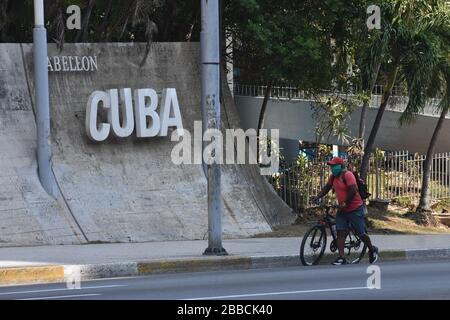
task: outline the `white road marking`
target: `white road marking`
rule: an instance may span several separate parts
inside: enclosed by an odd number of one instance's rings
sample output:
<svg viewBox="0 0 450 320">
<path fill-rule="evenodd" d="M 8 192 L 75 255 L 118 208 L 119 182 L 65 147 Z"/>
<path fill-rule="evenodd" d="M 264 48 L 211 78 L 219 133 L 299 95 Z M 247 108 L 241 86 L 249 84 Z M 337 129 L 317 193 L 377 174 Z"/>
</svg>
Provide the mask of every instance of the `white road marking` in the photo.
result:
<svg viewBox="0 0 450 320">
<path fill-rule="evenodd" d="M 60 296 L 42 297 L 31 298 L 17 299 L 18 300 L 26 301 L 31 300 L 43 300 L 58 299 L 73 298 L 82 297 L 97 296 L 101 296 L 101 294 L 82 294 L 78 295 L 72 295 Z"/>
<path fill-rule="evenodd" d="M 369 287 L 354 287 L 352 288 L 342 288 L 326 289 L 306 290 L 296 291 L 276 292 L 248 294 L 232 295 L 225 296 L 207 297 L 188 299 L 182 299 L 185 300 L 206 300 L 227 299 L 239 298 L 252 297 L 266 296 L 281 295 L 285 295 L 298 294 L 309 293 L 332 292 L 339 291 L 362 290 L 369 290 Z"/>
<path fill-rule="evenodd" d="M 82 287 L 79 289 L 60 288 L 56 289 L 35 290 L 27 291 L 6 292 L 0 292 L 0 295 L 4 295 L 25 294 L 36 293 L 51 292 L 64 291 L 85 290 L 100 289 L 107 288 L 111 288 L 124 287 L 127 285 L 109 285 L 105 286 L 100 286 Z"/>
</svg>

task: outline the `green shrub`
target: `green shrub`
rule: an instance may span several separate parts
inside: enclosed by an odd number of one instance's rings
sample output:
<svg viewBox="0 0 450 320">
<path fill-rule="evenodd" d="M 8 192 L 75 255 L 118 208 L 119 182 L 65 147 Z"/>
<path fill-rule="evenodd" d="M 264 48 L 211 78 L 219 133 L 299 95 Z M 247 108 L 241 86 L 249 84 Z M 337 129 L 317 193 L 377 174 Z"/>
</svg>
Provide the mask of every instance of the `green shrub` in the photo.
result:
<svg viewBox="0 0 450 320">
<path fill-rule="evenodd" d="M 411 198 L 410 197 L 402 196 L 404 197 L 399 197 L 393 198 L 391 202 L 394 204 L 398 205 L 401 207 L 410 207 L 414 205 L 414 204 Z"/>
</svg>

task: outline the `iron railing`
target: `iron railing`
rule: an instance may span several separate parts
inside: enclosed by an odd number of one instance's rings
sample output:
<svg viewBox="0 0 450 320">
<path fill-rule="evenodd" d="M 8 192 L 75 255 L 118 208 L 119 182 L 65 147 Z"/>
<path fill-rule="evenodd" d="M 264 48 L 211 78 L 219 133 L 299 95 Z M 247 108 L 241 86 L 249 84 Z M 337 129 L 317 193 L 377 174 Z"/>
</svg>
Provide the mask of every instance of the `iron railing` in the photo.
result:
<svg viewBox="0 0 450 320">
<path fill-rule="evenodd" d="M 370 200 L 392 200 L 398 198 L 407 198 L 412 202 L 417 202 L 420 197 L 425 156 L 416 154 L 412 154 L 406 151 L 399 152 L 387 152 L 382 155 L 374 156 L 370 159 L 369 173 L 367 180 L 369 191 L 372 194 Z M 280 197 L 296 211 L 300 211 L 307 207 L 312 196 L 316 196 L 327 181 L 330 174 L 329 168 L 324 161 L 310 160 L 304 158 L 301 162 L 289 165 L 281 164 L 279 173 L 270 177 L 269 180 Z M 434 154 L 432 162 L 430 193 L 431 200 L 450 199 L 450 153 Z M 334 196 L 331 192 L 326 201 L 334 201 Z"/>
<path fill-rule="evenodd" d="M 315 97 L 302 90 L 297 87 L 286 85 L 288 86 L 273 86 L 271 92 L 271 99 L 290 100 L 314 100 Z M 392 111 L 403 112 L 408 104 L 408 98 L 405 94 L 405 89 L 399 86 L 395 86 L 387 108 L 388 110 Z M 234 83 L 234 95 L 239 96 L 264 97 L 267 86 L 261 85 L 251 85 Z M 420 114 L 423 115 L 436 117 L 440 115 L 440 111 L 438 107 L 440 99 L 435 98 L 428 100 L 427 104 Z M 374 89 L 371 102 L 369 106 L 371 108 L 378 108 L 381 104 L 384 90 L 382 85 L 376 85 Z M 355 89 L 348 92 L 339 94 L 341 96 L 354 96 L 358 91 L 357 87 Z M 325 91 L 322 95 L 328 95 Z M 450 118 L 450 111 L 447 117 Z"/>
</svg>

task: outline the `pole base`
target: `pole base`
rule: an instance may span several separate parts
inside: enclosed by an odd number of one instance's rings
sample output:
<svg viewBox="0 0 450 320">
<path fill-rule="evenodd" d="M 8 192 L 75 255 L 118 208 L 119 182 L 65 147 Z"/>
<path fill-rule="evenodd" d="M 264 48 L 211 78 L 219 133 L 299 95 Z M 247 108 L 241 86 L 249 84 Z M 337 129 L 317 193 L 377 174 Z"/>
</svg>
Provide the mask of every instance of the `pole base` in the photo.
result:
<svg viewBox="0 0 450 320">
<path fill-rule="evenodd" d="M 212 248 L 208 247 L 204 252 L 203 255 L 208 256 L 226 256 L 228 255 L 227 251 L 223 248 Z"/>
</svg>

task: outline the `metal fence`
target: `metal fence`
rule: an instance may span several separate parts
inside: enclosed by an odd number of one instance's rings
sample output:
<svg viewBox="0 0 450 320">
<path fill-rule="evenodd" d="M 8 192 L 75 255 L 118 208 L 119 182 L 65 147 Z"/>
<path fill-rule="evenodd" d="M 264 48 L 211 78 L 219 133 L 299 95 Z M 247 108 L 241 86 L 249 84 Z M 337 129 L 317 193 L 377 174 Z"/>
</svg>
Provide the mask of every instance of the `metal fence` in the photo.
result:
<svg viewBox="0 0 450 320">
<path fill-rule="evenodd" d="M 387 152 L 371 158 L 367 181 L 369 190 L 372 195 L 370 200 L 379 199 L 391 200 L 397 198 L 407 198 L 413 202 L 418 200 L 420 196 L 425 156 L 403 152 Z M 269 180 L 280 197 L 294 210 L 299 211 L 308 206 L 310 197 L 316 196 L 327 181 L 330 174 L 329 168 L 324 161 L 310 160 L 304 158 L 301 162 L 290 165 L 281 165 L 279 173 L 269 178 Z M 433 155 L 430 189 L 430 196 L 432 200 L 437 200 L 450 198 L 450 153 Z M 327 197 L 327 201 L 334 201 L 334 196 L 331 192 Z"/>
<path fill-rule="evenodd" d="M 310 99 L 311 97 L 307 95 L 307 93 L 303 91 L 296 87 L 290 86 L 273 86 L 271 90 L 271 98 L 288 99 Z M 246 96 L 259 97 L 264 97 L 267 86 L 261 85 L 250 85 L 240 84 L 234 83 L 233 88 L 234 86 L 234 95 Z"/>
<path fill-rule="evenodd" d="M 304 100 L 314 100 L 313 96 L 302 90 L 297 87 L 289 85 L 276 85 L 272 87 L 271 94 L 271 99 Z M 408 98 L 406 95 L 405 88 L 398 86 L 394 86 L 392 93 L 387 109 L 391 111 L 403 112 L 408 104 Z M 234 94 L 238 96 L 264 97 L 267 86 L 261 85 L 250 85 L 234 83 Z M 438 106 L 441 100 L 436 98 L 434 99 L 429 99 L 424 109 L 419 113 L 423 115 L 437 117 L 441 114 Z M 376 85 L 374 89 L 371 102 L 369 106 L 371 108 L 377 108 L 381 105 L 384 89 L 382 85 Z M 349 92 L 340 94 L 339 96 L 354 96 L 358 91 L 357 87 Z M 450 111 L 447 117 L 450 118 Z M 326 92 L 322 95 L 327 96 Z"/>
</svg>

